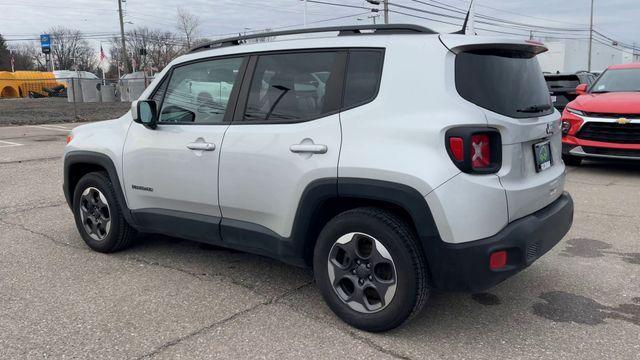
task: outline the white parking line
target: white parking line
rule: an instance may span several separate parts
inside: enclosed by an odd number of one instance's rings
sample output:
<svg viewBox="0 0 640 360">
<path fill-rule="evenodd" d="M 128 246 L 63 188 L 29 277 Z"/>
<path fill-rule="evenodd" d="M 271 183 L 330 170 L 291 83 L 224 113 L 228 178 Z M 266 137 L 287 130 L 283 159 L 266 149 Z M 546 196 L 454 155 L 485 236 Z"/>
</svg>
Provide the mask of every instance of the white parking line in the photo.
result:
<svg viewBox="0 0 640 360">
<path fill-rule="evenodd" d="M 13 142 L 5 141 L 0 140 L 0 148 L 9 147 L 19 146 L 23 146 L 23 144 Z M 4 144 L 6 145 L 1 145 Z"/>
<path fill-rule="evenodd" d="M 48 130 L 52 130 L 63 131 L 67 132 L 71 131 L 71 130 L 59 125 L 32 125 L 28 127 L 30 127 Z"/>
</svg>

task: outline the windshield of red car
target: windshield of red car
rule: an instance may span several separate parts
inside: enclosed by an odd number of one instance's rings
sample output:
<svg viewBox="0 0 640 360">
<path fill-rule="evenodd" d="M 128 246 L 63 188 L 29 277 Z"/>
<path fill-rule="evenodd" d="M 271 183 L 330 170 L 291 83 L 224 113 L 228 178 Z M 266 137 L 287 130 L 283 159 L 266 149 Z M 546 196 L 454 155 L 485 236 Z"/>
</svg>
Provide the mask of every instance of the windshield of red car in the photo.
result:
<svg viewBox="0 0 640 360">
<path fill-rule="evenodd" d="M 590 92 L 593 93 L 616 92 L 636 92 L 640 91 L 640 68 L 636 69 L 617 69 L 605 71 L 591 88 Z"/>
</svg>

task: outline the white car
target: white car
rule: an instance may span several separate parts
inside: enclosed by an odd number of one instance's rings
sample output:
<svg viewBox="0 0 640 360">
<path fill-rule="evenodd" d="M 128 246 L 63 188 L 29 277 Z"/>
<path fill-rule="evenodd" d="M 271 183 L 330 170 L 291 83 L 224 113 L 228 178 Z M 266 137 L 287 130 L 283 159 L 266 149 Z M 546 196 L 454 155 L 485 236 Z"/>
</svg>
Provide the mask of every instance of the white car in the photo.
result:
<svg viewBox="0 0 640 360">
<path fill-rule="evenodd" d="M 313 268 L 317 285 L 330 308 L 348 324 L 370 331 L 383 331 L 399 326 L 421 310 L 432 289 L 480 291 L 501 282 L 531 264 L 561 240 L 572 224 L 574 202 L 564 190 L 565 167 L 561 159 L 560 115 L 553 108 L 535 55 L 547 50 L 540 44 L 510 39 L 436 33 L 415 25 L 383 25 L 313 29 L 275 33 L 279 40 L 248 44 L 243 40 L 264 35 L 253 35 L 206 44 L 170 63 L 132 106 L 131 111 L 119 119 L 80 126 L 73 130 L 64 154 L 64 191 L 82 237 L 91 249 L 111 253 L 129 245 L 137 232 L 160 233 L 269 256 L 294 265 Z M 300 33 L 327 33 L 324 37 L 300 38 Z"/>
</svg>

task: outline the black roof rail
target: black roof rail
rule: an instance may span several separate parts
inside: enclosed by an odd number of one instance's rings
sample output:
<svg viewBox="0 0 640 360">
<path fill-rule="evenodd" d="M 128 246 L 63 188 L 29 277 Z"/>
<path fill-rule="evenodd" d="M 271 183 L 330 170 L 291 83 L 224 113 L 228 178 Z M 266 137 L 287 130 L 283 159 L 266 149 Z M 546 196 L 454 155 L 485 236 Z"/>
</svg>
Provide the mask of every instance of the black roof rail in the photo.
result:
<svg viewBox="0 0 640 360">
<path fill-rule="evenodd" d="M 328 32 L 338 32 L 339 36 L 358 35 L 366 35 L 403 34 L 436 34 L 436 32 L 428 28 L 417 25 L 409 24 L 382 24 L 380 25 L 339 26 L 333 27 L 326 27 L 299 29 L 282 31 L 258 33 L 217 40 L 194 47 L 188 52 L 190 53 L 217 48 L 243 44 L 244 41 L 254 39 L 269 37 Z"/>
</svg>

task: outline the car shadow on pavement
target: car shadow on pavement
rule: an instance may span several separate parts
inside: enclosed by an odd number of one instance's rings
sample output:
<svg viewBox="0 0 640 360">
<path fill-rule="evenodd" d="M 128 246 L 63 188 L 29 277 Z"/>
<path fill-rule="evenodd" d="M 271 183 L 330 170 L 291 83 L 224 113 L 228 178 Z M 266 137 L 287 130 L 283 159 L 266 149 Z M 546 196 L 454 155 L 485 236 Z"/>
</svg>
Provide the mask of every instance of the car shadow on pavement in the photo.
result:
<svg viewBox="0 0 640 360">
<path fill-rule="evenodd" d="M 621 160 L 610 160 L 590 159 L 585 161 L 578 167 L 568 167 L 569 171 L 587 171 L 597 174 L 599 173 L 615 175 L 625 175 L 640 176 L 640 161 L 627 160 L 629 161 Z"/>
</svg>

